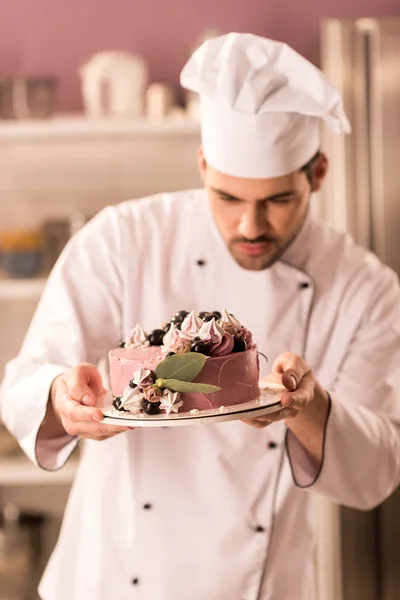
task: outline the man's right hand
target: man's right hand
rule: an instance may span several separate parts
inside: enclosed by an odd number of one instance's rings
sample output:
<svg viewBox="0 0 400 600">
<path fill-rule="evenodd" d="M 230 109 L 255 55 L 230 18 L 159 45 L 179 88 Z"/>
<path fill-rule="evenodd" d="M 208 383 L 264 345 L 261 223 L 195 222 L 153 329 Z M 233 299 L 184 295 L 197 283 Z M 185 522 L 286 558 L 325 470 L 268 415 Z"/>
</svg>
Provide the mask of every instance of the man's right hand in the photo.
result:
<svg viewBox="0 0 400 600">
<path fill-rule="evenodd" d="M 106 392 L 103 386 L 101 375 L 97 368 L 93 365 L 85 363 L 73 368 L 56 378 L 52 384 L 48 411 L 41 431 L 47 437 L 51 437 L 50 429 L 58 429 L 58 435 L 65 432 L 72 436 L 101 441 L 130 429 L 129 427 L 118 427 L 99 423 L 104 419 L 103 414 L 99 407 L 102 406 L 103 399 Z"/>
</svg>

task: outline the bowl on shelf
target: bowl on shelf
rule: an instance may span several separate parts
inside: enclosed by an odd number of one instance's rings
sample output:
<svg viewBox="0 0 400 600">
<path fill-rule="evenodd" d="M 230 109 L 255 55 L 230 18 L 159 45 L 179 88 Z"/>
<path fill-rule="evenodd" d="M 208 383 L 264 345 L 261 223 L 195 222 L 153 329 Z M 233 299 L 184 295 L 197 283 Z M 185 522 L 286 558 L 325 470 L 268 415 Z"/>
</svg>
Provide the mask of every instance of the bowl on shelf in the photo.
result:
<svg viewBox="0 0 400 600">
<path fill-rule="evenodd" d="M 41 274 L 43 267 L 43 238 L 39 231 L 17 231 L 4 231 L 0 236 L 0 253 L 1 257 L 0 261 L 3 272 L 9 277 L 16 278 L 31 278 L 36 277 Z"/>
</svg>

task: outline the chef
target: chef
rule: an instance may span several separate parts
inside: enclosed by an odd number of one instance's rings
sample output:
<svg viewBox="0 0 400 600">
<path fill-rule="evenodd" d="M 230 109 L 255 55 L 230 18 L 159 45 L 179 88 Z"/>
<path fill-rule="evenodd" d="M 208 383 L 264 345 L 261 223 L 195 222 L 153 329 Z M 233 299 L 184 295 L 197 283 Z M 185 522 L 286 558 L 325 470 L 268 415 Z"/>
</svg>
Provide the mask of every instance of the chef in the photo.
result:
<svg viewBox="0 0 400 600">
<path fill-rule="evenodd" d="M 315 67 L 284 44 L 247 34 L 231 34 L 209 40 L 194 53 L 181 73 L 182 86 L 200 94 L 202 141 L 198 162 L 205 189 L 161 195 L 104 209 L 70 241 L 51 274 L 19 355 L 7 367 L 1 393 L 1 417 L 31 460 L 46 470 L 60 469 L 81 439 L 82 457 L 68 502 L 60 537 L 39 589 L 42 600 L 315 600 L 314 562 L 315 497 L 318 493 L 349 507 L 369 510 L 387 498 L 400 482 L 400 294 L 396 275 L 372 255 L 312 216 L 309 197 L 321 188 L 329 163 L 320 146 L 319 131 L 322 122 L 338 133 L 350 132 L 339 93 Z M 286 384 L 281 412 L 247 424 L 236 422 L 188 427 L 133 430 L 103 424 L 99 407 L 108 382 L 98 365 L 137 322 L 149 331 L 179 310 L 218 310 L 226 306 L 251 331 L 261 351 L 269 357 L 269 367 L 263 360 L 261 373 Z"/>
</svg>

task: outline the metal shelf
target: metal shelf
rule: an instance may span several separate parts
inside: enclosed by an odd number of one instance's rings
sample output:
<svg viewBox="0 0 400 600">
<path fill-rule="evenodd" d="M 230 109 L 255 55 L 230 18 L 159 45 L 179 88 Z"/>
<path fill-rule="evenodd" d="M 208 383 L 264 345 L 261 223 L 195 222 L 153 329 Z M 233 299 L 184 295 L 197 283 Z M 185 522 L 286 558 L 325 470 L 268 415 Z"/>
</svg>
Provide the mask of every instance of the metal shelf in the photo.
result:
<svg viewBox="0 0 400 600">
<path fill-rule="evenodd" d="M 70 459 L 62 469 L 52 472 L 45 471 L 31 463 L 26 457 L 17 456 L 19 457 L 11 457 L 0 459 L 0 487 L 36 486 L 47 485 L 45 486 L 64 485 L 70 485 L 75 475 L 78 463 L 76 458 Z"/>
<path fill-rule="evenodd" d="M 134 134 L 147 135 L 200 135 L 200 123 L 187 117 L 156 119 L 141 119 L 107 118 L 92 119 L 80 114 L 72 115 L 58 115 L 53 118 L 42 120 L 0 121 L 0 142 L 57 139 L 63 140 L 104 136 L 110 137 L 117 136 L 121 137 Z"/>
</svg>

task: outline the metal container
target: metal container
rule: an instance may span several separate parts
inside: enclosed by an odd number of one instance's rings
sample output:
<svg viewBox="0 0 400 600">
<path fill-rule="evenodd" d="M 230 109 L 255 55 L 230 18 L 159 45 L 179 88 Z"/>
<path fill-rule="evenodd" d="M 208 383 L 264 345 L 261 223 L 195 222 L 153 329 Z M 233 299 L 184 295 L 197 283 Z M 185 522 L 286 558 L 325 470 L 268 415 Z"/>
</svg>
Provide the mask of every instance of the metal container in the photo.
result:
<svg viewBox="0 0 400 600">
<path fill-rule="evenodd" d="M 57 87 L 57 80 L 53 77 L 4 77 L 0 78 L 0 118 L 5 119 L 42 119 L 51 117 L 54 112 L 54 107 L 55 95 Z"/>
</svg>

